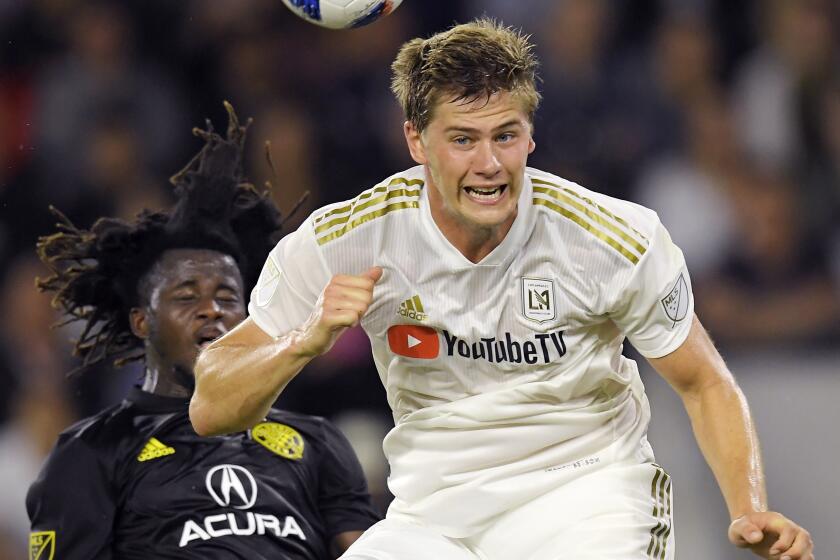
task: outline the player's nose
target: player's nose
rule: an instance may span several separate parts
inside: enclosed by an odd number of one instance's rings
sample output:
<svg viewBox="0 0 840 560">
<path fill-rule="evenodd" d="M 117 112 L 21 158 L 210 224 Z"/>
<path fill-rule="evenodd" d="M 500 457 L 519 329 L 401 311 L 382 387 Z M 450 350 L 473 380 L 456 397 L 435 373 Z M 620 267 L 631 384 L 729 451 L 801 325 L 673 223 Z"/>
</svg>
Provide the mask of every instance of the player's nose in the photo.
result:
<svg viewBox="0 0 840 560">
<path fill-rule="evenodd" d="M 219 303 L 215 298 L 203 298 L 200 302 L 199 306 L 196 312 L 197 316 L 202 319 L 215 319 L 221 317 L 223 313 L 223 309 Z"/>
<path fill-rule="evenodd" d="M 498 173 L 501 169 L 501 165 L 494 144 L 488 141 L 479 142 L 476 148 L 473 163 L 474 172 L 486 177 L 491 177 Z"/>
</svg>

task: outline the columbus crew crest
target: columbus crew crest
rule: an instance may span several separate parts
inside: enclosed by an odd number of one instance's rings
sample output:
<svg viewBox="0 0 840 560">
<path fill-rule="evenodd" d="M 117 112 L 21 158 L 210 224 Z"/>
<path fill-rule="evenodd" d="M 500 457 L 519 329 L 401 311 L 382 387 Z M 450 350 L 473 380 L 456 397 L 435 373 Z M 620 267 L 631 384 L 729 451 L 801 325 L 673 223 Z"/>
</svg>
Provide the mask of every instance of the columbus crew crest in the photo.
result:
<svg viewBox="0 0 840 560">
<path fill-rule="evenodd" d="M 272 422 L 267 422 L 256 425 L 251 431 L 251 438 L 256 441 L 274 453 L 287 459 L 298 460 L 302 458 L 304 453 L 305 442 L 301 434 L 294 429 L 286 425 Z"/>
</svg>

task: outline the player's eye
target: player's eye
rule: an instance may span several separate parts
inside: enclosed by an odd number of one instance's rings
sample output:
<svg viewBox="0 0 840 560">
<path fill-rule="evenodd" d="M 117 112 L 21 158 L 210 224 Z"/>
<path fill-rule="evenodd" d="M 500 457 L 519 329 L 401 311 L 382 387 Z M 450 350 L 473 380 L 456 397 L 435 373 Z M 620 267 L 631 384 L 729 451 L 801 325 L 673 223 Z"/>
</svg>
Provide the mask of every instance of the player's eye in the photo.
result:
<svg viewBox="0 0 840 560">
<path fill-rule="evenodd" d="M 234 292 L 225 290 L 217 293 L 216 296 L 216 300 L 223 303 L 230 304 L 234 303 L 238 303 L 240 300 L 239 296 Z"/>
<path fill-rule="evenodd" d="M 459 136 L 454 138 L 453 137 L 453 142 L 458 145 L 464 146 L 469 144 L 470 140 L 468 137 L 463 136 Z"/>
<path fill-rule="evenodd" d="M 516 136 L 512 133 L 510 132 L 507 132 L 500 134 L 497 138 L 498 141 L 504 143 L 512 141 L 515 137 Z"/>
</svg>

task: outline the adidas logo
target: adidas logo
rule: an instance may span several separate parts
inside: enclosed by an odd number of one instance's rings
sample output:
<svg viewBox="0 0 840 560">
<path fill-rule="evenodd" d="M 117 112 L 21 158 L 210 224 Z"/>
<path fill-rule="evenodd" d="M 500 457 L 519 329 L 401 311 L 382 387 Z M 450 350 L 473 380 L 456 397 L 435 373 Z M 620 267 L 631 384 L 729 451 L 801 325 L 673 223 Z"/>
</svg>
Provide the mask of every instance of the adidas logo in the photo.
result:
<svg viewBox="0 0 840 560">
<path fill-rule="evenodd" d="M 421 322 L 426 320 L 428 316 L 425 312 L 419 296 L 415 295 L 401 303 L 397 313 L 399 315 L 407 318 L 416 320 Z"/>
<path fill-rule="evenodd" d="M 138 462 L 142 462 L 173 454 L 175 453 L 175 449 L 164 444 L 156 438 L 152 437 L 146 444 L 140 453 L 137 457 Z"/>
</svg>

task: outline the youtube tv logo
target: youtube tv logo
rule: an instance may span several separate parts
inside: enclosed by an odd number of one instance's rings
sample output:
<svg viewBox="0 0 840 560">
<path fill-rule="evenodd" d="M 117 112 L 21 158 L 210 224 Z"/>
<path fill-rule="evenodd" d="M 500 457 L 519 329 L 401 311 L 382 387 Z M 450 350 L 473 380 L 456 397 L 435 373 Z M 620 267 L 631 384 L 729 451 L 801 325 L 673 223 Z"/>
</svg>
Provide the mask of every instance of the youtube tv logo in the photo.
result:
<svg viewBox="0 0 840 560">
<path fill-rule="evenodd" d="M 417 325 L 394 325 L 388 329 L 387 336 L 390 349 L 396 354 L 406 357 L 424 359 L 432 359 L 438 356 L 440 348 L 440 341 L 438 333 L 434 328 Z"/>
</svg>

